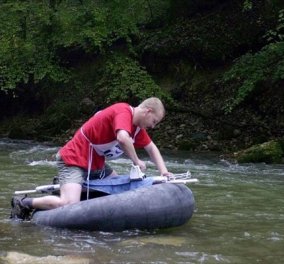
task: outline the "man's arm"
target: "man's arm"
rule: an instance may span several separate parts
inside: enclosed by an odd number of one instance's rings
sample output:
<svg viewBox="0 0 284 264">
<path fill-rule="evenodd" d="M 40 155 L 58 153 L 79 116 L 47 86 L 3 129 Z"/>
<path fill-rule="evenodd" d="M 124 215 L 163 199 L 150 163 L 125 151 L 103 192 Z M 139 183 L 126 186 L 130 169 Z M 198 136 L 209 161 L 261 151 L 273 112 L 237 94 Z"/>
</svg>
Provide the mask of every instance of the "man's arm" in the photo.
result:
<svg viewBox="0 0 284 264">
<path fill-rule="evenodd" d="M 117 135 L 117 139 L 118 141 L 120 146 L 127 156 L 131 159 L 134 164 L 134 165 L 138 165 L 142 171 L 144 171 L 146 170 L 146 166 L 145 162 L 139 159 L 135 150 L 133 143 L 133 141 L 128 132 L 124 130 L 118 130 Z"/>
<path fill-rule="evenodd" d="M 152 142 L 151 142 L 144 148 L 147 152 L 149 155 L 151 159 L 155 164 L 160 172 L 162 176 L 168 176 L 172 174 L 167 170 L 165 163 L 161 154 L 159 150 L 156 145 Z"/>
</svg>

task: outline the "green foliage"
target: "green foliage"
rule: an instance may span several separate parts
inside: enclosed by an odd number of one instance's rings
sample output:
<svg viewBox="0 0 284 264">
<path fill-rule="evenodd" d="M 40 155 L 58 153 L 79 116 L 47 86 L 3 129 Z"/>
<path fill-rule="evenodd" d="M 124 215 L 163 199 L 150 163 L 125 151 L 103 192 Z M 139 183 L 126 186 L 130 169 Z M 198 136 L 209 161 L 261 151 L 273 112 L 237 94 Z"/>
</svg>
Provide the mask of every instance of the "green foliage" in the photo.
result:
<svg viewBox="0 0 284 264">
<path fill-rule="evenodd" d="M 46 29 L 50 26 L 50 13 L 46 6 L 42 3 L 35 3 L 15 1 L 8 1 L 0 5 L 0 19 L 2 22 L 0 30 L 0 89 L 8 89 L 15 88 L 18 82 L 27 83 L 31 80 L 34 84 L 46 77 L 56 81 L 62 81 L 66 79 L 66 71 L 59 66 L 56 58 L 53 53 L 53 50 L 49 48 L 49 40 L 46 33 Z"/>
<path fill-rule="evenodd" d="M 40 124 L 36 128 L 39 134 L 43 133 L 43 134 L 51 136 L 54 136 L 64 132 L 65 131 L 69 128 L 71 127 L 72 122 L 74 122 L 74 119 L 78 118 L 79 115 L 78 110 L 78 101 L 74 100 L 73 101 L 69 100 L 63 100 L 65 99 L 61 100 L 57 100 L 53 105 L 49 107 L 45 113 L 41 118 L 41 120 Z"/>
<path fill-rule="evenodd" d="M 228 113 L 231 112 L 234 108 L 244 101 L 250 94 L 257 89 L 260 84 L 266 81 L 269 81 L 271 85 L 280 80 L 284 80 L 284 42 L 277 42 L 269 45 L 265 47 L 260 51 L 254 54 L 249 53 L 245 55 L 238 59 L 231 69 L 224 74 L 223 79 L 225 85 L 231 86 L 236 88 L 237 92 L 226 106 L 224 110 Z"/>
<path fill-rule="evenodd" d="M 143 67 L 140 66 L 138 62 L 124 55 L 119 54 L 115 54 L 110 56 L 106 63 L 105 67 L 102 69 L 102 73 L 103 77 L 101 79 L 97 84 L 99 92 L 100 98 L 104 98 L 107 103 L 113 103 L 119 101 L 130 101 L 133 103 L 137 103 L 146 98 L 151 96 L 155 96 L 159 97 L 164 100 L 171 101 L 170 97 L 163 91 L 161 89 L 153 80 Z"/>
<path fill-rule="evenodd" d="M 243 10 L 246 11 L 247 11 L 251 10 L 253 6 L 252 1 L 253 0 L 244 0 L 243 6 Z"/>
<path fill-rule="evenodd" d="M 0 31 L 0 90 L 13 89 L 18 85 L 25 83 L 36 83 L 47 80 L 57 82 L 66 82 L 70 77 L 71 72 L 69 70 L 68 65 L 70 57 L 69 52 L 77 50 L 84 54 L 88 54 L 92 55 L 105 52 L 109 49 L 118 41 L 122 40 L 131 46 L 131 37 L 139 33 L 137 25 L 148 22 L 157 17 L 159 8 L 160 1 L 139 1 L 135 0 L 119 1 L 96 1 L 92 0 L 76 1 L 72 0 L 52 1 L 41 1 L 35 0 L 27 1 L 13 0 L 8 0 L 0 3 L 0 20 L 2 21 Z"/>
<path fill-rule="evenodd" d="M 79 47 L 88 52 L 102 51 L 107 46 L 109 46 L 119 39 L 124 39 L 130 42 L 129 36 L 138 32 L 136 24 L 137 22 L 134 12 L 129 12 L 128 1 L 124 1 L 119 5 L 117 1 L 110 1 L 103 4 L 96 1 L 82 1 L 82 4 L 70 5 L 69 1 L 62 1 L 53 17 L 53 20 L 56 26 L 54 34 L 54 39 L 57 45 L 65 47 Z"/>
<path fill-rule="evenodd" d="M 267 41 L 269 43 L 273 42 L 284 41 L 284 9 L 280 10 L 279 12 L 277 24 L 275 28 L 276 29 L 271 29 L 266 33 L 264 37 Z"/>
<path fill-rule="evenodd" d="M 237 90 L 236 94 L 230 99 L 225 107 L 225 112 L 228 113 L 232 111 L 236 107 L 243 102 L 259 88 L 265 81 L 273 85 L 278 81 L 284 79 L 284 27 L 284 11 L 283 9 L 279 11 L 278 19 L 275 28 L 268 30 L 264 37 L 270 44 L 266 46 L 260 51 L 254 54 L 248 53 L 239 58 L 235 63 L 231 69 L 224 74 L 223 79 L 225 85 L 230 86 Z M 253 3 L 250 1 L 245 1 L 244 5 L 247 6 Z"/>
<path fill-rule="evenodd" d="M 8 137 L 14 139 L 33 139 L 37 137 L 37 133 L 36 128 L 38 124 L 38 120 L 32 119 L 21 114 L 18 116 L 16 116 L 11 119 L 7 124 Z"/>
<path fill-rule="evenodd" d="M 193 0 L 170 0 L 170 11 L 169 9 L 172 18 L 189 17 L 194 16 L 197 14 L 203 13 L 207 13 L 209 9 L 210 10 L 215 9 L 219 6 L 225 2 L 228 2 L 228 0 L 197 0 L 199 1 Z"/>
<path fill-rule="evenodd" d="M 153 54 L 165 57 L 176 57 L 181 56 L 186 57 L 197 66 L 203 67 L 215 63 L 219 64 L 237 57 L 242 53 L 244 48 L 248 49 L 257 44 L 258 36 L 263 34 L 263 21 L 262 14 L 257 14 L 256 17 L 248 15 L 247 13 L 243 12 L 243 8 L 241 4 L 237 3 L 233 5 L 229 3 L 222 8 L 211 12 L 205 16 L 200 16 L 193 19 L 184 18 L 180 18 L 170 25 L 161 29 L 158 29 L 145 35 L 140 45 L 141 52 L 147 54 Z M 257 17 L 261 17 L 261 20 L 256 21 Z"/>
</svg>

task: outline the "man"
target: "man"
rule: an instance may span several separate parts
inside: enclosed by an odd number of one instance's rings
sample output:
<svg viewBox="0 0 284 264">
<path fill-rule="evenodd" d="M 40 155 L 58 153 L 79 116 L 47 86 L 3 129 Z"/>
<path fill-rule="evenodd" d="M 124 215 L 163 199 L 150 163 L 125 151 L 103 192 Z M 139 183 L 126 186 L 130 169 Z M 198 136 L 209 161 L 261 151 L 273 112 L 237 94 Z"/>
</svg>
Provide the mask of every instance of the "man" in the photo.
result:
<svg viewBox="0 0 284 264">
<path fill-rule="evenodd" d="M 83 181 L 93 179 L 116 175 L 112 168 L 104 163 L 107 158 L 117 158 L 124 153 L 131 159 L 134 165 L 138 165 L 142 171 L 146 171 L 146 164 L 137 155 L 135 148 L 144 148 L 158 169 L 161 175 L 166 176 L 170 176 L 159 150 L 146 131 L 146 129 L 155 127 L 165 116 L 165 109 L 159 98 L 152 97 L 145 100 L 135 108 L 126 103 L 117 103 L 108 107 L 92 116 L 75 134 L 73 138 L 62 147 L 57 154 L 57 161 L 59 172 L 60 197 L 51 195 L 37 198 L 21 198 L 14 197 L 12 201 L 12 217 L 23 218 L 23 210 L 29 211 L 34 208 L 41 209 L 53 209 L 68 204 L 79 202 L 81 195 Z"/>
</svg>

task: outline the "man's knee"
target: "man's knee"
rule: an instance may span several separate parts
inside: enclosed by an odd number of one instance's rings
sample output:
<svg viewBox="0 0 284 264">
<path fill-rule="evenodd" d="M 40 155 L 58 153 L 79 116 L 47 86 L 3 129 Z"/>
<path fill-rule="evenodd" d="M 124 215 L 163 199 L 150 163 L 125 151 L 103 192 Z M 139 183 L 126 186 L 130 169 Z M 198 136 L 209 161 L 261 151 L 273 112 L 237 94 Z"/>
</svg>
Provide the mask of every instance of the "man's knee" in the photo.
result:
<svg viewBox="0 0 284 264">
<path fill-rule="evenodd" d="M 74 199 L 60 199 L 59 203 L 58 201 L 58 206 L 56 207 L 59 207 L 72 204 L 76 203 L 80 201 L 80 199 L 76 199 L 72 198 Z"/>
</svg>

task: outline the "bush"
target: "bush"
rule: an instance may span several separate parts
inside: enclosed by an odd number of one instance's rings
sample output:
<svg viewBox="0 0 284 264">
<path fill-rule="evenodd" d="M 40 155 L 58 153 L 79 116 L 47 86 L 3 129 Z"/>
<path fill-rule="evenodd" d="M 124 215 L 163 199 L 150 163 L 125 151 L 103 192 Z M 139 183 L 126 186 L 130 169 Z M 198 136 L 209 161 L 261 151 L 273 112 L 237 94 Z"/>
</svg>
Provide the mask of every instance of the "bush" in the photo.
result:
<svg viewBox="0 0 284 264">
<path fill-rule="evenodd" d="M 197 66 L 202 67 L 212 66 L 213 63 L 219 65 L 231 60 L 243 54 L 244 50 L 253 49 L 260 41 L 259 36 L 264 33 L 264 25 L 267 21 L 264 22 L 263 14 L 261 14 L 261 10 L 255 10 L 244 12 L 243 7 L 241 3 L 233 3 L 228 2 L 224 7 L 212 11 L 205 16 L 197 16 L 193 18 L 179 18 L 167 27 L 145 34 L 140 45 L 141 52 L 147 54 L 153 54 L 165 57 L 185 56 Z M 260 21 L 255 20 L 259 17 L 261 17 Z M 257 13 L 252 15 L 253 11 Z"/>
<path fill-rule="evenodd" d="M 259 87 L 262 83 L 267 82 L 273 85 L 277 82 L 284 79 L 284 42 L 279 42 L 270 44 L 265 47 L 260 51 L 254 54 L 249 53 L 245 55 L 238 59 L 231 69 L 225 73 L 223 77 L 223 81 L 225 85 L 230 86 L 237 90 L 236 94 L 232 98 L 225 107 L 225 111 L 228 113 L 230 112 L 241 103 Z"/>
<path fill-rule="evenodd" d="M 74 119 L 78 118 L 79 114 L 78 103 L 77 101 L 70 101 L 58 100 L 48 108 L 44 115 L 41 116 L 41 120 L 39 126 L 38 124 L 37 130 L 39 134 L 44 133 L 46 137 L 47 136 L 51 137 L 62 133 L 71 127 L 71 126 L 74 121 Z"/>
<path fill-rule="evenodd" d="M 160 98 L 165 101 L 170 102 L 171 100 L 170 96 L 158 86 L 147 72 L 138 62 L 131 58 L 119 53 L 115 53 L 109 57 L 105 65 L 102 70 L 101 74 L 102 78 L 100 80 L 96 85 L 96 90 L 93 96 L 95 98 L 99 94 L 102 99 L 108 104 L 110 104 L 119 101 L 127 101 L 133 104 L 136 104 L 148 97 L 155 96 Z"/>
</svg>

